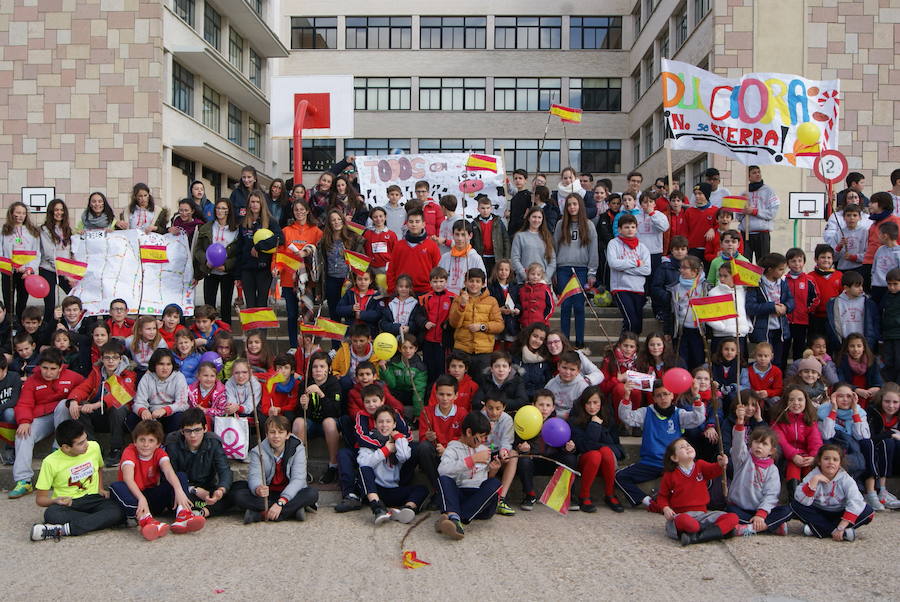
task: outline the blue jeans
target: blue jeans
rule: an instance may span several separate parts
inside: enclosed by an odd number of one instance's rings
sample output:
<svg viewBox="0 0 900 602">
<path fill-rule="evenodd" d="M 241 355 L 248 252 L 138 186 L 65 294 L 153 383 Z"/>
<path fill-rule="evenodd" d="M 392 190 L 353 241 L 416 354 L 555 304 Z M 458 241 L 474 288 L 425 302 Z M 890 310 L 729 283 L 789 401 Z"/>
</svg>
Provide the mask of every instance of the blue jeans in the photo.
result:
<svg viewBox="0 0 900 602">
<path fill-rule="evenodd" d="M 579 347 L 584 346 L 585 322 L 585 298 L 583 294 L 579 293 L 563 301 L 561 308 L 561 328 L 566 337 L 571 340 L 570 333 L 570 317 L 574 309 L 576 335 L 574 341 L 575 345 Z M 567 266 L 558 266 L 556 273 L 556 291 L 559 295 L 570 279 L 574 270 L 582 286 L 587 283 L 587 267 Z"/>
</svg>

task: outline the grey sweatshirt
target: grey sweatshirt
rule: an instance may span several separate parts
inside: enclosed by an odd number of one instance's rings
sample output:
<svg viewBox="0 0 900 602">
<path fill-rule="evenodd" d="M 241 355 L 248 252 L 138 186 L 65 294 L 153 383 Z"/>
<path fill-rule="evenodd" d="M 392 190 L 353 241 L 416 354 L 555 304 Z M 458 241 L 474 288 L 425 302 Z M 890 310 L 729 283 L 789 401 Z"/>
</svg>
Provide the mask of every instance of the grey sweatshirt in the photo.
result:
<svg viewBox="0 0 900 602">
<path fill-rule="evenodd" d="M 226 383 L 225 388 L 228 403 L 235 403 L 241 406 L 239 413 L 243 415 L 249 415 L 253 413 L 254 407 L 258 405 L 261 398 L 261 385 L 258 379 L 251 377 L 249 381 L 242 385 L 237 384 L 232 376 Z"/>
<path fill-rule="evenodd" d="M 171 414 L 188 409 L 188 387 L 184 376 L 181 372 L 175 371 L 164 381 L 159 379 L 155 373 L 149 370 L 139 382 L 133 404 L 133 411 L 139 416 L 144 409 L 148 409 L 152 412 L 158 409 L 165 408 Z"/>
<path fill-rule="evenodd" d="M 645 279 L 651 274 L 650 253 L 646 246 L 640 242 L 635 250 L 627 247 L 618 237 L 609 242 L 606 252 L 607 262 L 611 269 L 610 276 L 610 291 L 615 292 L 621 291 L 643 293 L 645 289 Z"/>
<path fill-rule="evenodd" d="M 481 445 L 476 448 L 471 448 L 459 440 L 449 442 L 442 455 L 438 470 L 439 475 L 452 478 L 459 488 L 478 488 L 488 477 L 488 463 L 476 463 L 471 459 L 474 453 L 484 450 L 488 450 L 487 446 Z"/>
<path fill-rule="evenodd" d="M 747 446 L 745 439 L 746 426 L 736 426 L 733 429 L 731 452 L 734 465 L 734 476 L 728 489 L 728 501 L 733 504 L 747 511 L 764 511 L 766 515 L 777 505 L 781 488 L 780 478 L 777 466 L 773 463 L 762 471 L 756 467 Z"/>
<path fill-rule="evenodd" d="M 386 213 L 386 227 L 397 235 L 398 239 L 402 239 L 404 237 L 405 231 L 404 225 L 406 221 L 406 212 L 405 207 L 401 206 L 394 207 L 388 203 L 383 206 Z"/>
<path fill-rule="evenodd" d="M 847 336 L 852 333 L 864 333 L 864 328 L 865 320 L 864 316 L 866 296 L 862 295 L 855 298 L 850 298 L 844 291 L 835 298 L 834 309 L 834 324 L 836 332 L 842 341 Z"/>
<path fill-rule="evenodd" d="M 879 247 L 874 256 L 872 265 L 871 280 L 872 286 L 887 287 L 886 277 L 887 273 L 892 269 L 900 267 L 900 245 L 895 245 L 891 247 L 887 246 Z"/>
<path fill-rule="evenodd" d="M 548 283 L 555 273 L 556 267 L 556 250 L 552 249 L 550 262 L 546 261 L 544 242 L 538 233 L 525 230 L 514 235 L 511 248 L 511 261 L 519 283 L 527 282 L 526 273 L 527 267 L 533 263 L 540 263 L 544 268 Z"/>
<path fill-rule="evenodd" d="M 852 522 L 862 513 L 866 506 L 864 499 L 855 481 L 845 470 L 841 469 L 830 482 L 819 483 L 814 491 L 807 485 L 814 476 L 821 474 L 820 468 L 814 468 L 803 480 L 801 486 L 796 488 L 794 496 L 796 501 L 806 506 L 813 506 L 829 512 L 844 512 L 844 517 Z"/>
<path fill-rule="evenodd" d="M 370 467 L 374 470 L 376 485 L 387 488 L 394 488 L 400 486 L 400 474 L 402 466 L 411 456 L 411 450 L 409 440 L 403 435 L 394 440 L 396 448 L 396 463 L 392 463 L 385 455 L 381 448 L 376 449 L 361 447 L 358 452 L 357 462 L 360 467 Z"/>
<path fill-rule="evenodd" d="M 41 226 L 40 231 L 41 258 L 39 267 L 49 271 L 56 272 L 55 262 L 57 257 L 69 258 L 71 255 L 71 247 L 63 244 L 56 245 L 53 241 L 47 226 Z"/>
<path fill-rule="evenodd" d="M 582 246 L 579 236 L 577 221 L 572 223 L 568 235 L 563 237 L 562 244 L 560 238 L 564 221 L 560 219 L 556 226 L 554 236 L 554 244 L 556 248 L 556 260 L 557 266 L 587 267 L 589 276 L 595 276 L 599 261 L 597 236 L 596 229 L 589 225 L 588 232 L 589 242 L 586 246 Z"/>
<path fill-rule="evenodd" d="M 558 416 L 564 419 L 567 419 L 575 402 L 581 394 L 588 386 L 587 381 L 580 375 L 575 377 L 571 382 L 566 383 L 561 380 L 558 374 L 547 383 L 546 388 L 554 393 L 555 406 Z"/>
<path fill-rule="evenodd" d="M 488 446 L 492 446 L 497 450 L 504 449 L 511 450 L 514 439 L 514 422 L 511 416 L 507 413 L 503 412 L 496 422 L 491 422 L 491 433 L 487 440 Z M 482 409 L 482 413 L 487 417 L 487 413 Z"/>
<path fill-rule="evenodd" d="M 252 493 L 261 485 L 270 483 L 275 473 L 276 458 L 266 438 L 259 445 L 250 450 L 248 461 L 248 486 Z M 302 443 L 294 435 L 290 435 L 285 445 L 285 449 L 296 442 L 297 446 L 293 454 L 285 467 L 285 473 L 289 481 L 280 496 L 289 501 L 295 497 L 297 493 L 307 486 L 307 472 L 305 455 Z M 262 461 L 265 475 L 261 473 L 259 456 L 262 455 Z"/>
</svg>

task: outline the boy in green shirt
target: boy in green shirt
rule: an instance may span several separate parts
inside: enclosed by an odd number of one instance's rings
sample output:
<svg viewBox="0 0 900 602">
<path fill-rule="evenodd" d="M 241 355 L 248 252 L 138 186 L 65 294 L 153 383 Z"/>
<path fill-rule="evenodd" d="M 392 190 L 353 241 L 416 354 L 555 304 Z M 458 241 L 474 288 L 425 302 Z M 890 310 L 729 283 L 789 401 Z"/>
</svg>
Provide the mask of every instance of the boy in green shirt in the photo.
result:
<svg viewBox="0 0 900 602">
<path fill-rule="evenodd" d="M 94 441 L 88 441 L 84 426 L 76 420 L 65 420 L 56 428 L 55 435 L 59 448 L 44 459 L 35 488 L 37 505 L 45 508 L 44 523 L 33 524 L 31 531 L 31 541 L 38 541 L 50 538 L 58 539 L 63 536 L 74 536 L 118 525 L 124 521 L 124 515 L 118 504 L 109 499 L 109 492 L 103 487 L 101 471 L 104 463 L 99 444 Z"/>
<path fill-rule="evenodd" d="M 716 286 L 718 281 L 718 271 L 720 266 L 725 262 L 735 258 L 744 261 L 749 261 L 746 257 L 739 253 L 739 248 L 741 240 L 741 234 L 736 230 L 730 229 L 720 234 L 721 240 L 721 248 L 720 252 L 711 262 L 707 277 L 710 286 Z"/>
</svg>

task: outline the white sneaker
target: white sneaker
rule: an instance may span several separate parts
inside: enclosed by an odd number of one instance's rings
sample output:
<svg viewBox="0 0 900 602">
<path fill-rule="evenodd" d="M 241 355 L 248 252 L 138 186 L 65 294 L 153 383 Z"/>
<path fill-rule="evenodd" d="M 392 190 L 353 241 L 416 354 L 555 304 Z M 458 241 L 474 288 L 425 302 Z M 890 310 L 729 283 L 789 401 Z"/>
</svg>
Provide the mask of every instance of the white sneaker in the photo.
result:
<svg viewBox="0 0 900 602">
<path fill-rule="evenodd" d="M 811 537 L 815 536 L 810 526 L 808 525 L 804 525 L 803 530 L 803 535 Z"/>
<path fill-rule="evenodd" d="M 845 529 L 843 537 L 844 540 L 850 542 L 854 541 L 856 537 L 855 534 L 855 530 L 849 527 Z"/>
<path fill-rule="evenodd" d="M 393 508 L 389 509 L 390 515 L 390 519 L 405 524 L 412 522 L 415 518 L 415 511 L 407 506 L 399 509 Z"/>
<path fill-rule="evenodd" d="M 871 491 L 866 493 L 864 497 L 866 502 L 873 510 L 878 511 L 883 511 L 886 509 L 880 500 L 878 495 L 875 491 Z"/>
<path fill-rule="evenodd" d="M 879 494 L 879 498 L 884 507 L 888 509 L 895 510 L 900 509 L 900 500 L 886 489 L 881 489 Z"/>
<path fill-rule="evenodd" d="M 64 525 L 54 524 L 37 523 L 32 526 L 30 539 L 33 541 L 40 541 L 48 539 L 54 539 L 58 542 L 62 536 L 68 535 L 66 534 Z"/>
</svg>

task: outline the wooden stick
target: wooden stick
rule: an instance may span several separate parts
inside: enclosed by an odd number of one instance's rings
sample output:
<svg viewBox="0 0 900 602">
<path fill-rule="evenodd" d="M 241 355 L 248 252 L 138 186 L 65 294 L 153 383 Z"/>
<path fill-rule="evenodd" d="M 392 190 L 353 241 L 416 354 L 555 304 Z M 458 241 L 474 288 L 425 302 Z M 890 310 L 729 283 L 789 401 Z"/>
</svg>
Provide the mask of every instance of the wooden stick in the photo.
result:
<svg viewBox="0 0 900 602">
<path fill-rule="evenodd" d="M 610 337 L 606 331 L 595 309 L 592 304 L 587 298 L 583 291 L 584 289 L 584 283 L 581 282 L 573 266 L 572 271 L 578 281 L 582 289 L 582 295 L 586 299 L 584 299 L 590 309 L 602 332 L 604 336 L 608 339 L 610 339 Z"/>
<path fill-rule="evenodd" d="M 430 517 L 431 513 L 430 511 L 426 512 L 411 525 L 407 529 L 404 535 L 400 541 L 400 549 L 403 553 L 405 542 L 408 537 L 413 530 Z"/>
<path fill-rule="evenodd" d="M 550 112 L 548 107 L 548 116 L 540 146 L 539 147 L 536 164 L 536 168 L 535 173 L 541 173 L 540 165 L 540 161 L 543 151 L 551 120 L 553 115 Z M 551 93 L 550 103 L 553 104 L 555 94 Z M 533 193 L 536 186 L 533 182 L 532 187 L 532 191 Z"/>
<path fill-rule="evenodd" d="M 739 401 L 740 397 L 741 365 L 741 342 L 739 330 L 739 323 L 740 311 L 737 302 L 737 295 L 736 293 L 738 285 L 734 285 L 733 294 L 737 317 L 735 318 L 736 324 L 737 353 L 736 360 L 736 385 L 735 389 L 736 401 Z"/>
<path fill-rule="evenodd" d="M 672 164 L 672 156 L 671 152 L 670 139 L 667 138 L 665 142 L 666 155 L 667 167 L 668 183 L 667 190 L 667 194 L 670 195 L 673 189 L 673 181 L 674 183 Z"/>
<path fill-rule="evenodd" d="M 265 481 L 265 473 L 261 447 L 262 440 L 261 436 L 259 415 L 256 403 L 254 403 L 253 408 L 255 427 L 258 440 L 258 453 L 261 475 L 261 479 L 264 484 Z M 261 514 L 264 521 L 267 521 L 267 497 L 262 497 L 263 501 L 264 509 Z"/>
<path fill-rule="evenodd" d="M 580 477 L 581 473 L 562 463 L 549 457 L 543 455 L 530 453 L 512 452 L 509 456 L 510 458 L 515 457 L 519 458 L 524 457 L 536 458 L 545 460 L 553 463 L 571 472 Z"/>
<path fill-rule="evenodd" d="M 714 380 L 711 379 L 713 396 L 710 404 L 715 420 L 715 428 L 718 438 L 719 453 L 724 455 L 724 451 L 722 438 L 721 427 L 718 412 L 720 404 L 718 397 L 718 387 Z M 709 373 L 712 374 L 712 364 L 709 344 L 701 329 L 699 333 L 703 342 Z M 722 480 L 723 494 L 727 497 L 728 488 L 726 471 L 722 471 Z M 693 313 L 698 324 L 698 328 L 702 329 L 703 324 L 699 319 L 694 306 L 690 305 L 690 298 L 687 305 Z"/>
</svg>

